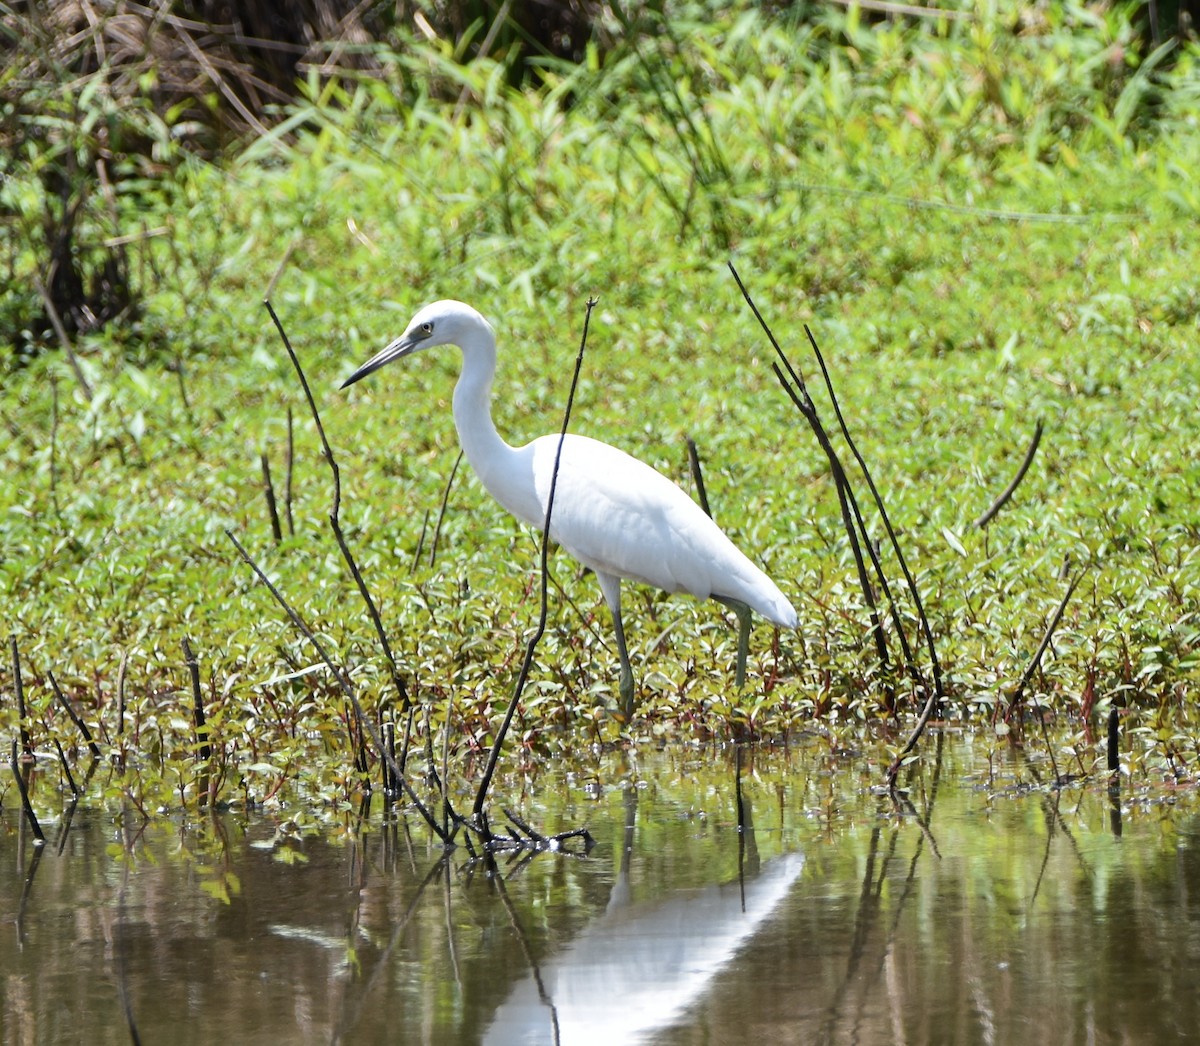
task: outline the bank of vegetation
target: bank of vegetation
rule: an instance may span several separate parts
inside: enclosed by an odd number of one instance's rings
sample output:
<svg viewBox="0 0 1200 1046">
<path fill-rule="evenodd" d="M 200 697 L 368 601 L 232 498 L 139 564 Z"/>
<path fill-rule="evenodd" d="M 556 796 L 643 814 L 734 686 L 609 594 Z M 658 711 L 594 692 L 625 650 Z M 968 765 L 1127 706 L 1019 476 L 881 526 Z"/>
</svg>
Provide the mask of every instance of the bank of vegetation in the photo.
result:
<svg viewBox="0 0 1200 1046">
<path fill-rule="evenodd" d="M 627 600 L 642 714 L 631 724 L 614 716 L 617 660 L 594 581 L 553 555 L 550 615 L 510 742 L 537 756 L 626 741 L 784 740 L 800 731 L 868 730 L 885 766 L 925 700 L 908 674 L 882 670 L 826 460 L 771 371 L 772 351 L 726 267 L 731 260 L 834 428 L 803 325 L 821 344 L 849 427 L 871 468 L 924 601 L 944 674 L 943 719 L 1048 747 L 1065 773 L 1104 766 L 1103 726 L 1115 708 L 1125 728 L 1124 770 L 1146 780 L 1189 777 L 1195 770 L 1200 508 L 1195 221 L 1200 210 L 1200 51 L 1136 6 L 975 4 L 944 11 L 680 4 L 589 16 L 549 31 L 437 9 L 339 21 L 273 50 L 293 57 L 275 76 L 257 51 L 221 50 L 237 33 L 153 6 L 50 5 L 66 20 L 58 33 L 6 8 L 0 246 L 5 270 L 0 523 L 5 734 L 73 767 L 88 751 L 49 678 L 122 768 L 106 786 L 141 807 L 284 798 L 342 803 L 377 773 L 375 749 L 333 673 L 257 582 L 226 534 L 237 536 L 312 628 L 373 721 L 412 722 L 414 751 L 465 774 L 492 740 L 538 611 L 538 537 L 510 520 L 461 469 L 448 406 L 454 353 L 398 366 L 345 394 L 335 387 L 433 298 L 467 299 L 499 329 L 498 427 L 514 443 L 558 427 L 588 297 L 599 297 L 571 428 L 622 446 L 691 488 L 686 439 L 696 442 L 716 518 L 773 575 L 801 612 L 795 634 L 756 629 L 748 688 L 731 690 L 736 632 L 715 606 L 640 591 Z M 308 378 L 341 473 L 340 524 L 392 643 L 395 675 L 329 526 L 332 479 L 297 375 L 261 302 L 268 291 Z M 912 600 L 873 521 L 921 671 L 928 673 Z M 1015 473 L 1039 424 L 1042 439 L 1014 495 L 985 526 L 977 522 Z M 19 653 L 27 717 L 18 724 L 12 651 Z M 199 727 L 184 640 L 195 654 L 204 725 Z"/>
</svg>

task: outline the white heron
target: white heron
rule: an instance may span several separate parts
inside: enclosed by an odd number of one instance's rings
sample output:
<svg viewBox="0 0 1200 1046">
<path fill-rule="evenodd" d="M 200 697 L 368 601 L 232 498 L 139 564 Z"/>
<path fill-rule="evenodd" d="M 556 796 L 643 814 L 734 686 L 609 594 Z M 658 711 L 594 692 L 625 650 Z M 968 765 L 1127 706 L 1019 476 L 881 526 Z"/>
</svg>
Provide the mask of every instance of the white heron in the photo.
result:
<svg viewBox="0 0 1200 1046">
<path fill-rule="evenodd" d="M 684 591 L 698 598 L 713 598 L 729 606 L 740 620 L 736 680 L 740 688 L 744 682 L 751 609 L 779 627 L 795 628 L 797 612 L 772 580 L 740 551 L 708 515 L 672 481 L 623 451 L 585 436 L 569 434 L 563 439 L 550 530 L 550 537 L 595 574 L 612 616 L 619 659 L 622 712 L 631 718 L 634 704 L 634 682 L 623 628 L 620 601 L 621 579 L 631 579 L 672 593 Z M 492 327 L 477 310 L 459 301 L 441 300 L 419 309 L 402 334 L 351 375 L 342 385 L 343 389 L 394 360 L 440 345 L 457 345 L 462 352 L 462 369 L 453 393 L 453 413 L 462 450 L 487 491 L 516 518 L 539 529 L 543 528 L 560 435 L 545 435 L 521 447 L 512 447 L 498 434 L 491 417 L 491 390 L 496 367 L 496 338 Z"/>
</svg>

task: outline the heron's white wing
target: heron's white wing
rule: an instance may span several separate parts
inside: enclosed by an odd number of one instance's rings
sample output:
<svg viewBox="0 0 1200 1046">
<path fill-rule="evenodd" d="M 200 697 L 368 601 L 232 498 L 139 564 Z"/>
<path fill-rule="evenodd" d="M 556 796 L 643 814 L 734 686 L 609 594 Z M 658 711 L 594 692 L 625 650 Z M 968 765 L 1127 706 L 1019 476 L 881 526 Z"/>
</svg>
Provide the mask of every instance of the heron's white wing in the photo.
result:
<svg viewBox="0 0 1200 1046">
<path fill-rule="evenodd" d="M 656 586 L 668 592 L 684 591 L 701 598 L 717 595 L 742 600 L 772 619 L 780 617 L 779 601 L 791 609 L 774 584 L 733 543 L 686 493 L 651 467 L 612 446 L 582 436 L 568 435 L 563 443 L 551 528 L 552 537 L 585 565 L 602 572 Z M 542 515 L 548 499 L 558 436 L 545 436 L 525 447 Z"/>
</svg>

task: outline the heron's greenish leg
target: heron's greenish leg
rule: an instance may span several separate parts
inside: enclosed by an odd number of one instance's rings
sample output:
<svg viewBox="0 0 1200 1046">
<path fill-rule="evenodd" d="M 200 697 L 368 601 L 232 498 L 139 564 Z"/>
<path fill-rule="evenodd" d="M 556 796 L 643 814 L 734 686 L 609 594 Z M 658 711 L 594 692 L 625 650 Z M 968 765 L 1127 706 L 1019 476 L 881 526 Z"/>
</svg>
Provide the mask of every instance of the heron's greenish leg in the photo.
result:
<svg viewBox="0 0 1200 1046">
<path fill-rule="evenodd" d="M 738 619 L 738 644 L 735 681 L 736 688 L 740 689 L 744 686 L 751 625 L 751 610 L 749 606 L 740 601 L 719 596 L 713 596 L 734 611 Z"/>
<path fill-rule="evenodd" d="M 620 702 L 620 710 L 627 721 L 632 719 L 635 704 L 634 681 L 624 634 L 620 602 L 620 578 L 603 573 L 597 572 L 596 576 L 600 584 L 604 598 L 609 607 L 613 620 L 614 630 L 620 662 L 620 678 L 619 682 Z"/>
</svg>

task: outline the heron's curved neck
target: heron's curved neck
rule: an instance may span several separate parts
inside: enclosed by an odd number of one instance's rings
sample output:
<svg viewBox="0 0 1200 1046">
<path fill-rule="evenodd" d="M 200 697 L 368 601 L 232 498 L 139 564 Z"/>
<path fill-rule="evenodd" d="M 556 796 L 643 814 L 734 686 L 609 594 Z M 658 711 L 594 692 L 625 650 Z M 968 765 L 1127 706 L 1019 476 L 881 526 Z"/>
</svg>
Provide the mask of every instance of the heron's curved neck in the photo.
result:
<svg viewBox="0 0 1200 1046">
<path fill-rule="evenodd" d="M 487 487 L 489 477 L 515 450 L 498 435 L 491 416 L 491 389 L 496 367 L 496 348 L 494 336 L 488 331 L 480 331 L 475 337 L 461 345 L 463 366 L 453 394 L 453 412 L 461 446 L 469 462 Z"/>
</svg>

